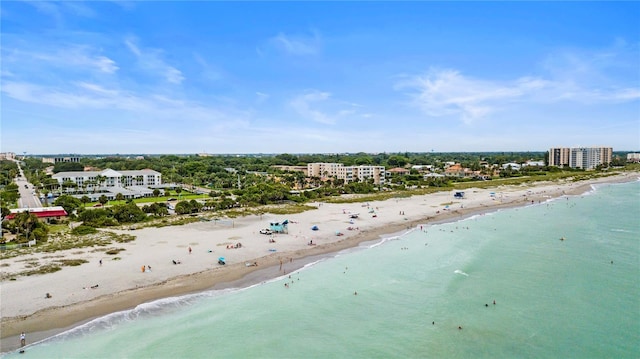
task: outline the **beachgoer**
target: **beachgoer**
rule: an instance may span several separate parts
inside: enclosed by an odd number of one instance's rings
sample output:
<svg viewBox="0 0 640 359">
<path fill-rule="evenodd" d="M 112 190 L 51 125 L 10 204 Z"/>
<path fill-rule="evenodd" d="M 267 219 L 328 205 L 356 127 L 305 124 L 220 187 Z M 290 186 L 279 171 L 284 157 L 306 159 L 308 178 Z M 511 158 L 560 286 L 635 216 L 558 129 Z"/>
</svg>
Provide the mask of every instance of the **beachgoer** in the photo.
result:
<svg viewBox="0 0 640 359">
<path fill-rule="evenodd" d="M 26 344 L 26 336 L 24 332 L 23 331 L 20 335 L 20 342 L 22 347 L 24 347 Z"/>
<path fill-rule="evenodd" d="M 356 290 L 354 293 L 354 295 L 357 295 L 358 294 Z"/>
<path fill-rule="evenodd" d="M 47 299 L 52 298 L 51 294 L 50 293 L 46 293 L 45 298 Z"/>
<path fill-rule="evenodd" d="M 488 304 L 485 304 L 485 307 L 488 307 Z"/>
<path fill-rule="evenodd" d="M 97 284 L 90 287 L 93 289 L 95 289 L 99 287 L 99 285 Z"/>
<path fill-rule="evenodd" d="M 99 260 L 99 265 L 102 266 L 102 259 Z"/>
<path fill-rule="evenodd" d="M 462 330 L 462 327 L 460 326 L 457 328 L 460 330 Z"/>
<path fill-rule="evenodd" d="M 432 325 L 435 325 L 435 321 L 434 322 L 433 320 Z"/>
<path fill-rule="evenodd" d="M 188 250 L 189 254 L 191 254 L 192 250 L 192 249 L 189 245 Z"/>
<path fill-rule="evenodd" d="M 145 270 L 145 266 L 143 266 L 145 265 L 141 266 L 141 272 L 143 272 L 144 274 Z"/>
<path fill-rule="evenodd" d="M 177 262 L 174 260 L 172 260 L 173 264 L 176 265 L 177 265 Z"/>
<path fill-rule="evenodd" d="M 493 305 L 496 305 L 496 301 L 494 299 L 493 301 Z"/>
<path fill-rule="evenodd" d="M 147 264 L 148 271 L 151 272 L 151 267 L 148 265 Z"/>
</svg>

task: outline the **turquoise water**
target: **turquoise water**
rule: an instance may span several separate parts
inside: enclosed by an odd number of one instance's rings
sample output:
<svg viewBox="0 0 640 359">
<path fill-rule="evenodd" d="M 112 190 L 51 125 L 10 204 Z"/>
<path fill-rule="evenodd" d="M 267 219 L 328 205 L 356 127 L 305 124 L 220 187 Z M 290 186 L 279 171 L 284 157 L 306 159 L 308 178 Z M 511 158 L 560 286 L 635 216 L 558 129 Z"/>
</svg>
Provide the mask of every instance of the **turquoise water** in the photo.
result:
<svg viewBox="0 0 640 359">
<path fill-rule="evenodd" d="M 603 186 L 583 196 L 558 199 L 545 203 L 478 216 L 457 222 L 425 227 L 426 233 L 417 229 L 396 238 L 320 261 L 288 276 L 240 290 L 213 291 L 145 304 L 131 311 L 115 313 L 29 347 L 24 354 L 8 354 L 25 358 L 409 358 L 640 358 L 640 182 Z"/>
</svg>

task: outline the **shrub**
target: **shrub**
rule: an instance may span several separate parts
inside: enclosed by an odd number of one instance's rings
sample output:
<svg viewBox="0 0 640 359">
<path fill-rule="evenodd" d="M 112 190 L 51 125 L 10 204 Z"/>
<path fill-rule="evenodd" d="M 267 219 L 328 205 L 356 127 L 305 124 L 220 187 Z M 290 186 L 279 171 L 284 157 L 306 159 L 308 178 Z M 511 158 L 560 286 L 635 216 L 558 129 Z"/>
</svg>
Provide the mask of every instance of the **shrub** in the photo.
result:
<svg viewBox="0 0 640 359">
<path fill-rule="evenodd" d="M 94 234 L 98 232 L 96 228 L 89 226 L 85 225 L 81 225 L 79 226 L 74 228 L 71 232 L 72 234 L 77 235 L 83 235 Z"/>
</svg>

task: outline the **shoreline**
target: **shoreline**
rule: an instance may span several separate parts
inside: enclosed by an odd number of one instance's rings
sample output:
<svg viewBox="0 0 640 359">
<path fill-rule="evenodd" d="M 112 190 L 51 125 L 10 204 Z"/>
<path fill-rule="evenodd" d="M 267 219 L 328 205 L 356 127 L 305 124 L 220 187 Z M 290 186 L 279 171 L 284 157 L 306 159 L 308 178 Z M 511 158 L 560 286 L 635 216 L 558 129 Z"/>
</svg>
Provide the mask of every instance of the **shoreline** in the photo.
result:
<svg viewBox="0 0 640 359">
<path fill-rule="evenodd" d="M 581 195 L 591 190 L 594 184 L 607 184 L 637 181 L 639 174 L 632 172 L 583 182 L 563 183 L 537 183 L 526 186 L 506 189 L 505 193 L 514 194 L 507 200 L 498 202 L 480 198 L 474 202 L 463 202 L 459 209 L 444 211 L 437 210 L 437 214 L 423 213 L 416 215 L 397 217 L 365 228 L 337 240 L 330 234 L 314 238 L 319 245 L 310 246 L 288 245 L 286 250 L 238 261 L 222 267 L 218 266 L 173 276 L 149 284 L 116 291 L 60 306 L 48 306 L 29 314 L 6 317 L 4 307 L 1 327 L 0 352 L 5 353 L 18 348 L 18 334 L 23 331 L 28 332 L 28 343 L 35 343 L 97 318 L 113 313 L 132 309 L 141 304 L 165 298 L 192 294 L 204 291 L 232 288 L 243 288 L 276 278 L 299 269 L 316 260 L 331 257 L 345 250 L 354 249 L 367 242 L 378 241 L 387 236 L 403 233 L 420 225 L 433 225 L 457 221 L 475 215 L 538 203 L 565 196 Z M 441 198 L 451 199 L 447 190 L 442 197 L 432 194 L 394 200 L 380 201 L 375 203 L 381 207 L 395 201 L 397 205 L 388 207 L 398 208 L 409 207 L 410 202 L 414 209 L 428 201 L 431 207 L 442 208 Z M 307 214 L 313 224 L 331 220 L 327 214 L 323 218 Z M 276 238 L 299 239 L 297 235 L 289 234 Z M 477 190 L 484 195 L 499 188 Z M 259 266 L 246 266 L 245 262 L 259 261 Z M 334 212 L 341 206 L 355 206 L 351 205 L 332 205 Z M 254 217 L 248 225 L 254 225 L 259 221 Z M 238 227 L 237 231 L 248 231 L 252 230 Z M 224 229 L 235 233 L 236 229 Z M 462 208 L 462 204 L 471 206 Z"/>
</svg>

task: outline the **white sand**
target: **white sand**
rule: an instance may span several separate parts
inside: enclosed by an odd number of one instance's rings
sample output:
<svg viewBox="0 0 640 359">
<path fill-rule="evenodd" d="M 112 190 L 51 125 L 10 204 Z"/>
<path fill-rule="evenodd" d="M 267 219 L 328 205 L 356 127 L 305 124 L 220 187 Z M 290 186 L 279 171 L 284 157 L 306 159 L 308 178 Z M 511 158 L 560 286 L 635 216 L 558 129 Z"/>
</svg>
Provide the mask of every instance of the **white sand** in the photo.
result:
<svg viewBox="0 0 640 359">
<path fill-rule="evenodd" d="M 535 186 L 501 187 L 490 189 L 467 189 L 464 199 L 455 199 L 452 191 L 363 204 L 315 204 L 317 209 L 298 214 L 284 216 L 271 214 L 158 228 L 148 228 L 132 231 L 113 231 L 137 236 L 135 241 L 108 246 L 126 249 L 115 256 L 105 254 L 105 247 L 82 248 L 51 253 L 41 253 L 25 256 L 2 260 L 2 272 L 15 273 L 25 270 L 28 263 L 35 261 L 42 265 L 57 259 L 86 259 L 89 263 L 74 267 L 65 267 L 60 271 L 46 275 L 20 276 L 14 281 L 2 281 L 0 292 L 2 324 L 2 338 L 13 335 L 25 329 L 34 331 L 58 328 L 113 311 L 129 308 L 148 300 L 210 288 L 213 284 L 237 279 L 253 270 L 284 263 L 281 271 L 292 270 L 289 261 L 311 254 L 327 253 L 354 246 L 361 241 L 378 238 L 380 234 L 394 232 L 429 221 L 459 217 L 464 214 L 482 212 L 505 206 L 521 205 L 567 194 L 585 192 L 593 182 L 631 181 L 638 178 L 637 172 L 578 184 L 541 183 Z M 269 222 L 280 222 L 289 219 L 288 234 L 274 234 L 275 243 L 269 243 L 270 236 L 258 233 L 260 229 L 269 227 Z M 216 262 L 219 256 L 225 257 L 228 265 L 222 266 Z M 351 225 L 349 213 L 360 213 Z M 236 249 L 225 248 L 240 242 L 243 247 Z M 246 267 L 244 263 L 252 263 L 258 261 L 258 267 Z M 151 271 L 141 272 L 142 265 L 151 267 Z M 313 225 L 319 226 L 318 232 L 310 230 Z M 174 265 L 171 260 L 179 260 L 182 264 Z M 50 293 L 53 298 L 45 299 L 45 293 Z M 306 245 L 311 239 L 317 246 Z M 337 230 L 345 235 L 336 236 Z M 360 230 L 347 230 L 351 226 Z M 66 323 L 61 317 L 68 317 Z M 97 284 L 98 288 L 88 288 Z"/>
</svg>

